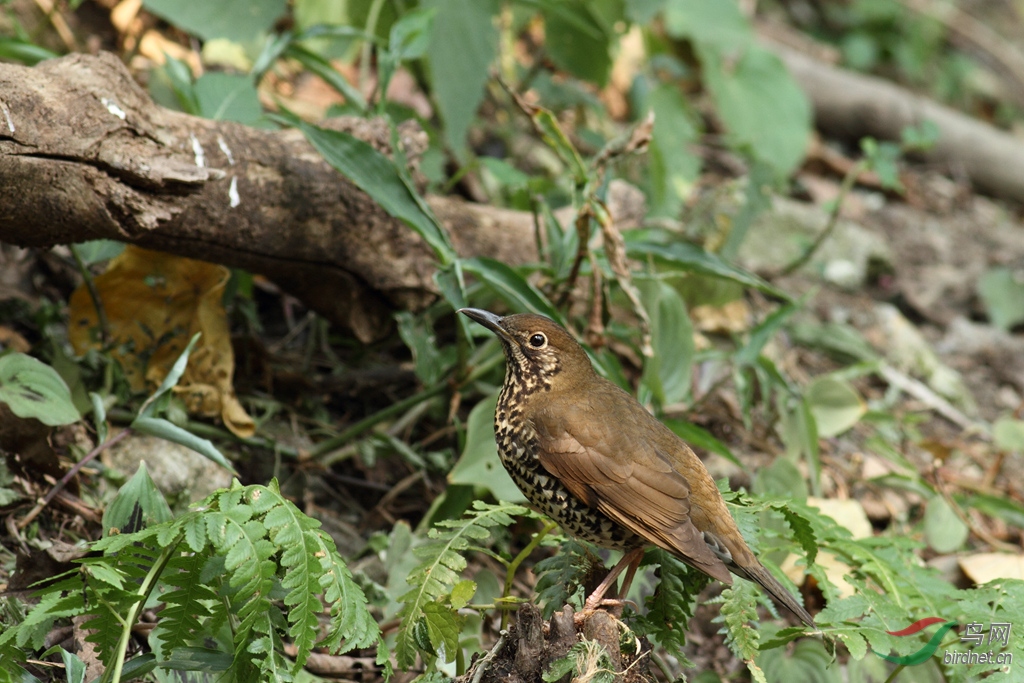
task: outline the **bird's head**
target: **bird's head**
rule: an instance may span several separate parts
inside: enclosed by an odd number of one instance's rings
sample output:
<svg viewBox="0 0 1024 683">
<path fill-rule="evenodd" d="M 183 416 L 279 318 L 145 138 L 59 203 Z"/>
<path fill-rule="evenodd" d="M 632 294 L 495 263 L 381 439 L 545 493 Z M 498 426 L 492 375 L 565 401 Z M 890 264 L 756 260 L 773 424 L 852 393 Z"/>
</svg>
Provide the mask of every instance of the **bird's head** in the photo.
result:
<svg viewBox="0 0 1024 683">
<path fill-rule="evenodd" d="M 532 314 L 517 314 L 502 317 L 481 309 L 465 308 L 458 311 L 495 333 L 502 343 L 508 364 L 508 371 L 514 373 L 520 382 L 549 390 L 591 376 L 594 372 L 589 359 L 580 344 L 561 326 L 548 317 Z"/>
</svg>

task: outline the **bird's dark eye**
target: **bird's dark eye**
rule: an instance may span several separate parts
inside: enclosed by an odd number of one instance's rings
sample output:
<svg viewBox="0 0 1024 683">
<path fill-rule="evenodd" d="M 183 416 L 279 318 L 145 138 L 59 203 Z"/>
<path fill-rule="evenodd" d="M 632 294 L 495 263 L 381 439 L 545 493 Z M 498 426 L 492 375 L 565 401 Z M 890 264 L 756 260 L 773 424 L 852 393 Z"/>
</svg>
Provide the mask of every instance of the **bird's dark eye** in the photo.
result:
<svg viewBox="0 0 1024 683">
<path fill-rule="evenodd" d="M 547 342 L 546 336 L 540 333 L 535 333 L 529 338 L 529 342 L 532 347 L 538 348 L 543 347 Z"/>
</svg>

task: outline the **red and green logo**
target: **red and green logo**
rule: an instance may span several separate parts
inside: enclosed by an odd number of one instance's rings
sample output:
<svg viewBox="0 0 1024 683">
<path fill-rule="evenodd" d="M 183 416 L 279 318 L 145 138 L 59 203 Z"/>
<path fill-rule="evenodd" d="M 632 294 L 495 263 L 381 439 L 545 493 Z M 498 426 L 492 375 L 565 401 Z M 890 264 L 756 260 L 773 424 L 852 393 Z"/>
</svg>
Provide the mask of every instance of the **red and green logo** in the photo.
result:
<svg viewBox="0 0 1024 683">
<path fill-rule="evenodd" d="M 944 624 L 920 650 L 909 655 L 901 656 L 887 655 L 875 652 L 877 655 L 893 663 L 904 666 L 911 666 L 918 665 L 926 661 L 934 655 L 942 639 L 949 630 L 957 626 L 957 622 L 946 620 L 940 617 L 929 617 L 915 622 L 906 628 L 896 631 L 886 631 L 889 635 L 901 637 L 914 635 L 931 626 L 939 623 Z"/>
</svg>

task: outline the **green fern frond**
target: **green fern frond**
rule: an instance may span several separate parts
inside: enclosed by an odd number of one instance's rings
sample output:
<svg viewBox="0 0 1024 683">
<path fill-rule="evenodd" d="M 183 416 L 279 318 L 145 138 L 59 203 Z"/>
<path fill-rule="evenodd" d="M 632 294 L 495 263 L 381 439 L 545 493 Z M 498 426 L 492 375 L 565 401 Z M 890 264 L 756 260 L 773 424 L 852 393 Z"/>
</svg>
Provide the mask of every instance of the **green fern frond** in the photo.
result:
<svg viewBox="0 0 1024 683">
<path fill-rule="evenodd" d="M 587 576 L 600 561 L 585 544 L 570 538 L 561 543 L 557 553 L 536 563 L 533 568 L 533 572 L 538 578 L 535 588 L 538 594 L 538 598 L 543 607 L 544 618 L 549 618 L 553 612 L 569 602 L 570 598 L 580 593 Z"/>
<path fill-rule="evenodd" d="M 760 637 L 759 632 L 750 623 L 757 620 L 757 603 L 758 593 L 753 584 L 748 581 L 738 579 L 731 588 L 724 590 L 720 597 L 710 602 L 721 602 L 720 616 L 714 620 L 725 625 L 722 630 L 726 637 L 726 643 L 736 656 L 745 661 L 752 662 L 757 653 Z"/>
<path fill-rule="evenodd" d="M 460 574 L 466 567 L 466 561 L 461 553 L 489 538 L 494 527 L 512 525 L 514 516 L 526 514 L 526 507 L 510 504 L 489 505 L 476 500 L 473 510 L 460 520 L 447 520 L 440 523 L 428 533 L 428 541 L 412 550 L 421 563 L 407 576 L 407 581 L 413 588 L 398 599 L 404 605 L 399 615 L 401 619 L 395 650 L 398 666 L 406 669 L 415 662 L 417 651 L 416 625 L 425 618 L 430 644 L 435 651 L 444 644 L 446 657 L 455 655 L 448 635 L 452 628 L 452 620 L 441 612 L 446 611 L 454 617 L 454 613 L 449 607 L 439 610 L 431 605 L 447 594 L 460 579 Z"/>
<path fill-rule="evenodd" d="M 174 649 L 190 645 L 204 633 L 204 623 L 214 614 L 209 605 L 219 603 L 218 596 L 201 578 L 202 567 L 208 558 L 206 554 L 193 553 L 174 558 L 169 563 L 162 577 L 162 583 L 174 589 L 161 594 L 165 605 L 160 614 L 160 627 L 156 638 L 163 659 L 167 659 Z"/>
<path fill-rule="evenodd" d="M 279 561 L 284 570 L 281 586 L 287 591 L 283 601 L 288 608 L 289 634 L 293 639 L 298 651 L 295 663 L 299 666 L 304 664 L 307 655 L 317 641 L 319 626 L 318 616 L 324 609 L 318 597 L 320 591 L 319 576 L 324 569 L 319 554 L 326 551 L 322 540 L 314 531 L 320 527 L 320 523 L 304 515 L 292 504 L 275 491 L 269 489 L 261 492 L 253 506 L 259 512 L 265 512 L 264 524 L 274 545 L 284 549 Z"/>
<path fill-rule="evenodd" d="M 697 597 L 710 580 L 700 571 L 693 569 L 663 549 L 648 550 L 645 560 L 658 565 L 657 576 L 659 580 L 655 593 L 646 599 L 647 614 L 637 616 L 637 627 L 642 634 L 651 636 L 685 667 L 688 662 L 683 651 L 686 641 L 687 625 L 693 615 Z"/>
<path fill-rule="evenodd" d="M 57 618 L 87 615 L 88 640 L 97 644 L 104 665 L 123 661 L 132 625 L 145 601 L 160 581 L 166 590 L 158 594 L 164 605 L 155 643 L 160 660 L 174 659 L 174 653 L 194 649 L 198 642 L 230 624 L 234 648 L 228 675 L 235 680 L 291 680 L 317 642 L 323 594 L 330 610 L 331 627 L 323 642 L 333 652 L 377 643 L 380 662 L 387 661 L 377 625 L 368 610 L 366 598 L 340 558 L 330 537 L 281 495 L 276 485 L 243 487 L 235 481 L 231 489 L 214 493 L 199 508 L 173 520 L 133 533 L 112 535 L 92 545 L 104 554 L 83 559 L 81 567 L 39 592 L 40 603 L 15 627 L 0 634 L 0 653 L 8 646 L 42 648 L 43 638 Z M 281 639 L 286 632 L 298 649 L 295 663 L 284 658 Z M 284 589 L 284 610 L 270 598 L 277 585 Z"/>
<path fill-rule="evenodd" d="M 368 610 L 365 594 L 355 582 L 347 566 L 338 560 L 333 539 L 323 531 L 316 530 L 316 537 L 320 544 L 314 556 L 320 557 L 321 569 L 319 584 L 326 600 L 331 606 L 331 620 L 328 632 L 319 645 L 336 652 L 344 652 L 354 648 L 365 648 L 380 640 L 379 628 Z"/>
<path fill-rule="evenodd" d="M 45 637 L 57 619 L 78 616 L 86 612 L 85 595 L 83 590 L 81 576 L 79 570 L 73 570 L 64 574 L 63 579 L 40 590 L 36 595 L 40 602 L 30 610 L 17 628 L 10 628 L 0 633 L 0 647 L 12 642 L 19 647 L 28 647 L 34 650 L 42 648 Z"/>
</svg>

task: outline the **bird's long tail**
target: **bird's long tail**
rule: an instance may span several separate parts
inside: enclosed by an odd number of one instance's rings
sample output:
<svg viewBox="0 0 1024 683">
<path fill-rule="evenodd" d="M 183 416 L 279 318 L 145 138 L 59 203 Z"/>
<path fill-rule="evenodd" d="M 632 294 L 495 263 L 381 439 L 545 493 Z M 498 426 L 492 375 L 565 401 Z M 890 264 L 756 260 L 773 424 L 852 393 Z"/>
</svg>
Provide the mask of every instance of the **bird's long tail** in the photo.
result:
<svg viewBox="0 0 1024 683">
<path fill-rule="evenodd" d="M 727 565 L 731 571 L 741 577 L 745 578 L 758 584 L 779 603 L 787 608 L 809 627 L 816 628 L 813 618 L 807 611 L 796 599 L 763 565 L 757 564 L 745 567 L 740 567 L 733 563 Z"/>
</svg>

